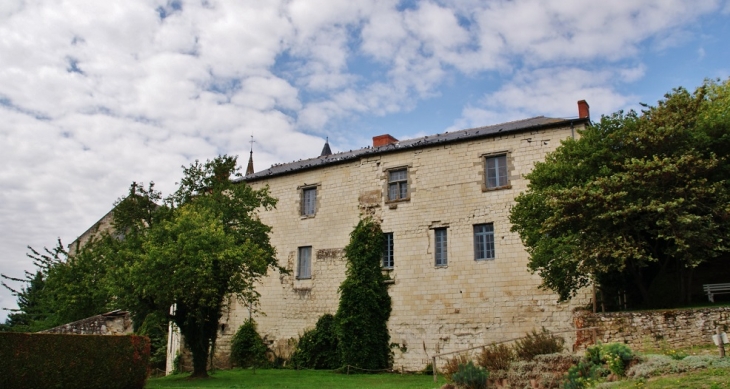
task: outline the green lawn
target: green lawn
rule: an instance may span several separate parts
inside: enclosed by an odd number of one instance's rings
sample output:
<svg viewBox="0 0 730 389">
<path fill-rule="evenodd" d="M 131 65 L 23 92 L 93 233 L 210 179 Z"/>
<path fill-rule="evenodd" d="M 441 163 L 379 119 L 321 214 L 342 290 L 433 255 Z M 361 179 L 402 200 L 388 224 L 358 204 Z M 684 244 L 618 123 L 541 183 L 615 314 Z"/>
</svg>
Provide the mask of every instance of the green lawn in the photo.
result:
<svg viewBox="0 0 730 389">
<path fill-rule="evenodd" d="M 346 389 L 350 388 L 403 389 L 426 389 L 439 388 L 446 382 L 443 377 L 439 375 L 439 382 L 434 384 L 432 376 L 421 375 L 379 374 L 362 374 L 348 375 L 325 371 L 301 370 L 256 370 L 255 375 L 253 370 L 234 369 L 236 370 L 218 370 L 209 379 L 188 380 L 186 374 L 150 379 L 147 384 L 146 389 L 163 388 L 213 388 L 262 389 L 266 388 L 289 389 Z"/>
</svg>

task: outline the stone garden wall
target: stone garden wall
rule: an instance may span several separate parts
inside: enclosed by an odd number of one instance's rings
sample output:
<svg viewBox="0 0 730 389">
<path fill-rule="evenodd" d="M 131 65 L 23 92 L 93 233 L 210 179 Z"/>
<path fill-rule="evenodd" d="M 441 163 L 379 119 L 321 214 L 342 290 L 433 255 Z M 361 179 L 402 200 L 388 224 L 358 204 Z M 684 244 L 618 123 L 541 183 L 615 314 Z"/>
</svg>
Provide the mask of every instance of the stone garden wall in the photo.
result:
<svg viewBox="0 0 730 389">
<path fill-rule="evenodd" d="M 69 323 L 40 332 L 44 333 L 68 334 L 91 335 L 128 335 L 133 333 L 133 326 L 130 313 L 126 311 L 114 311 L 107 313 L 83 319 L 75 322 Z"/>
<path fill-rule="evenodd" d="M 711 337 L 715 332 L 717 326 L 721 326 L 725 332 L 730 324 L 730 307 L 720 307 L 718 308 L 684 309 L 633 312 L 593 313 L 578 310 L 574 316 L 574 324 L 576 328 L 599 327 L 596 331 L 596 339 L 604 343 L 613 342 L 623 342 L 635 350 L 642 350 L 663 347 L 677 348 L 712 344 Z M 574 346 L 574 350 L 578 350 L 592 343 L 593 331 L 580 331 Z"/>
</svg>

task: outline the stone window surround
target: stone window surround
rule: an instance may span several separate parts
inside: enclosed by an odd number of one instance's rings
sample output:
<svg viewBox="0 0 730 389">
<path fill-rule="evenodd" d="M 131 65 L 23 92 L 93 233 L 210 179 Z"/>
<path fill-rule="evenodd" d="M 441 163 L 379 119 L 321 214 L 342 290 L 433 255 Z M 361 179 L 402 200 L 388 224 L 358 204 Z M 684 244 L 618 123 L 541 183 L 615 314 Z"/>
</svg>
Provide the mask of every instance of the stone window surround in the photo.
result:
<svg viewBox="0 0 730 389">
<path fill-rule="evenodd" d="M 382 177 L 383 181 L 383 188 L 384 198 L 385 204 L 392 204 L 391 209 L 395 209 L 396 204 L 402 202 L 410 202 L 412 195 L 414 191 L 412 179 L 412 175 L 414 172 L 412 168 L 412 164 L 405 164 L 386 168 L 383 168 L 383 173 Z M 405 169 L 407 177 L 406 183 L 407 187 L 407 195 L 405 198 L 390 200 L 389 195 L 389 186 L 390 172 L 397 170 L 402 170 Z"/>
<path fill-rule="evenodd" d="M 299 194 L 297 197 L 296 206 L 297 213 L 301 220 L 314 218 L 320 208 L 320 203 L 321 183 L 317 183 L 309 184 L 305 183 L 297 187 Z M 304 191 L 308 189 L 316 189 L 315 206 L 314 213 L 310 215 L 306 215 L 301 212 L 303 212 L 302 205 L 303 207 Z"/>
<path fill-rule="evenodd" d="M 482 192 L 489 192 L 498 190 L 511 189 L 513 185 L 511 185 L 513 178 L 514 166 L 512 154 L 512 150 L 503 150 L 499 151 L 486 153 L 480 155 L 480 177 L 481 175 L 480 183 Z M 508 183 L 509 184 L 493 188 L 487 188 L 487 173 L 486 162 L 488 158 L 502 156 L 500 155 L 505 155 L 507 164 L 507 175 Z"/>
</svg>

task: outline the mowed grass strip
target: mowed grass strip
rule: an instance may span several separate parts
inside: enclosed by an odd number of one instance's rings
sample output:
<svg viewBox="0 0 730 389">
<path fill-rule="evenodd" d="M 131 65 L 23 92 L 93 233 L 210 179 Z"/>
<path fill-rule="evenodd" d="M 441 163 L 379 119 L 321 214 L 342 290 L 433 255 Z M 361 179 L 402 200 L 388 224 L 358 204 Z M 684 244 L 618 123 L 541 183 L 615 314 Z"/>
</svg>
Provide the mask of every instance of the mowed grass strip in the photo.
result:
<svg viewBox="0 0 730 389">
<path fill-rule="evenodd" d="M 439 388 L 446 382 L 443 376 L 439 376 L 439 383 L 434 383 L 432 376 L 413 374 L 342 374 L 328 371 L 267 369 L 247 370 L 237 369 L 233 370 L 218 370 L 208 379 L 191 380 L 187 378 L 188 374 L 183 374 L 158 378 L 148 379 L 146 389 L 167 388 L 191 388 L 262 389 L 266 388 L 287 389 L 346 389 L 350 388 L 401 389 L 428 389 Z"/>
</svg>

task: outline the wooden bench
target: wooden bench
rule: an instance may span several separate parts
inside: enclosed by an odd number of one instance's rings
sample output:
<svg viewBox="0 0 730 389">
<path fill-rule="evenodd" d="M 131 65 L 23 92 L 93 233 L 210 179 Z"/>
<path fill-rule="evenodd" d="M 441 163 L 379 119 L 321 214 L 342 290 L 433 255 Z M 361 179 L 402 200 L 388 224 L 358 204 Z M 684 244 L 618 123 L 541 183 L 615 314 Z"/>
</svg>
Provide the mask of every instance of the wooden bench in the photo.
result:
<svg viewBox="0 0 730 389">
<path fill-rule="evenodd" d="M 730 293 L 730 283 L 722 283 L 720 284 L 704 284 L 703 289 L 708 296 L 709 301 L 714 303 L 714 294 L 725 294 Z"/>
</svg>

